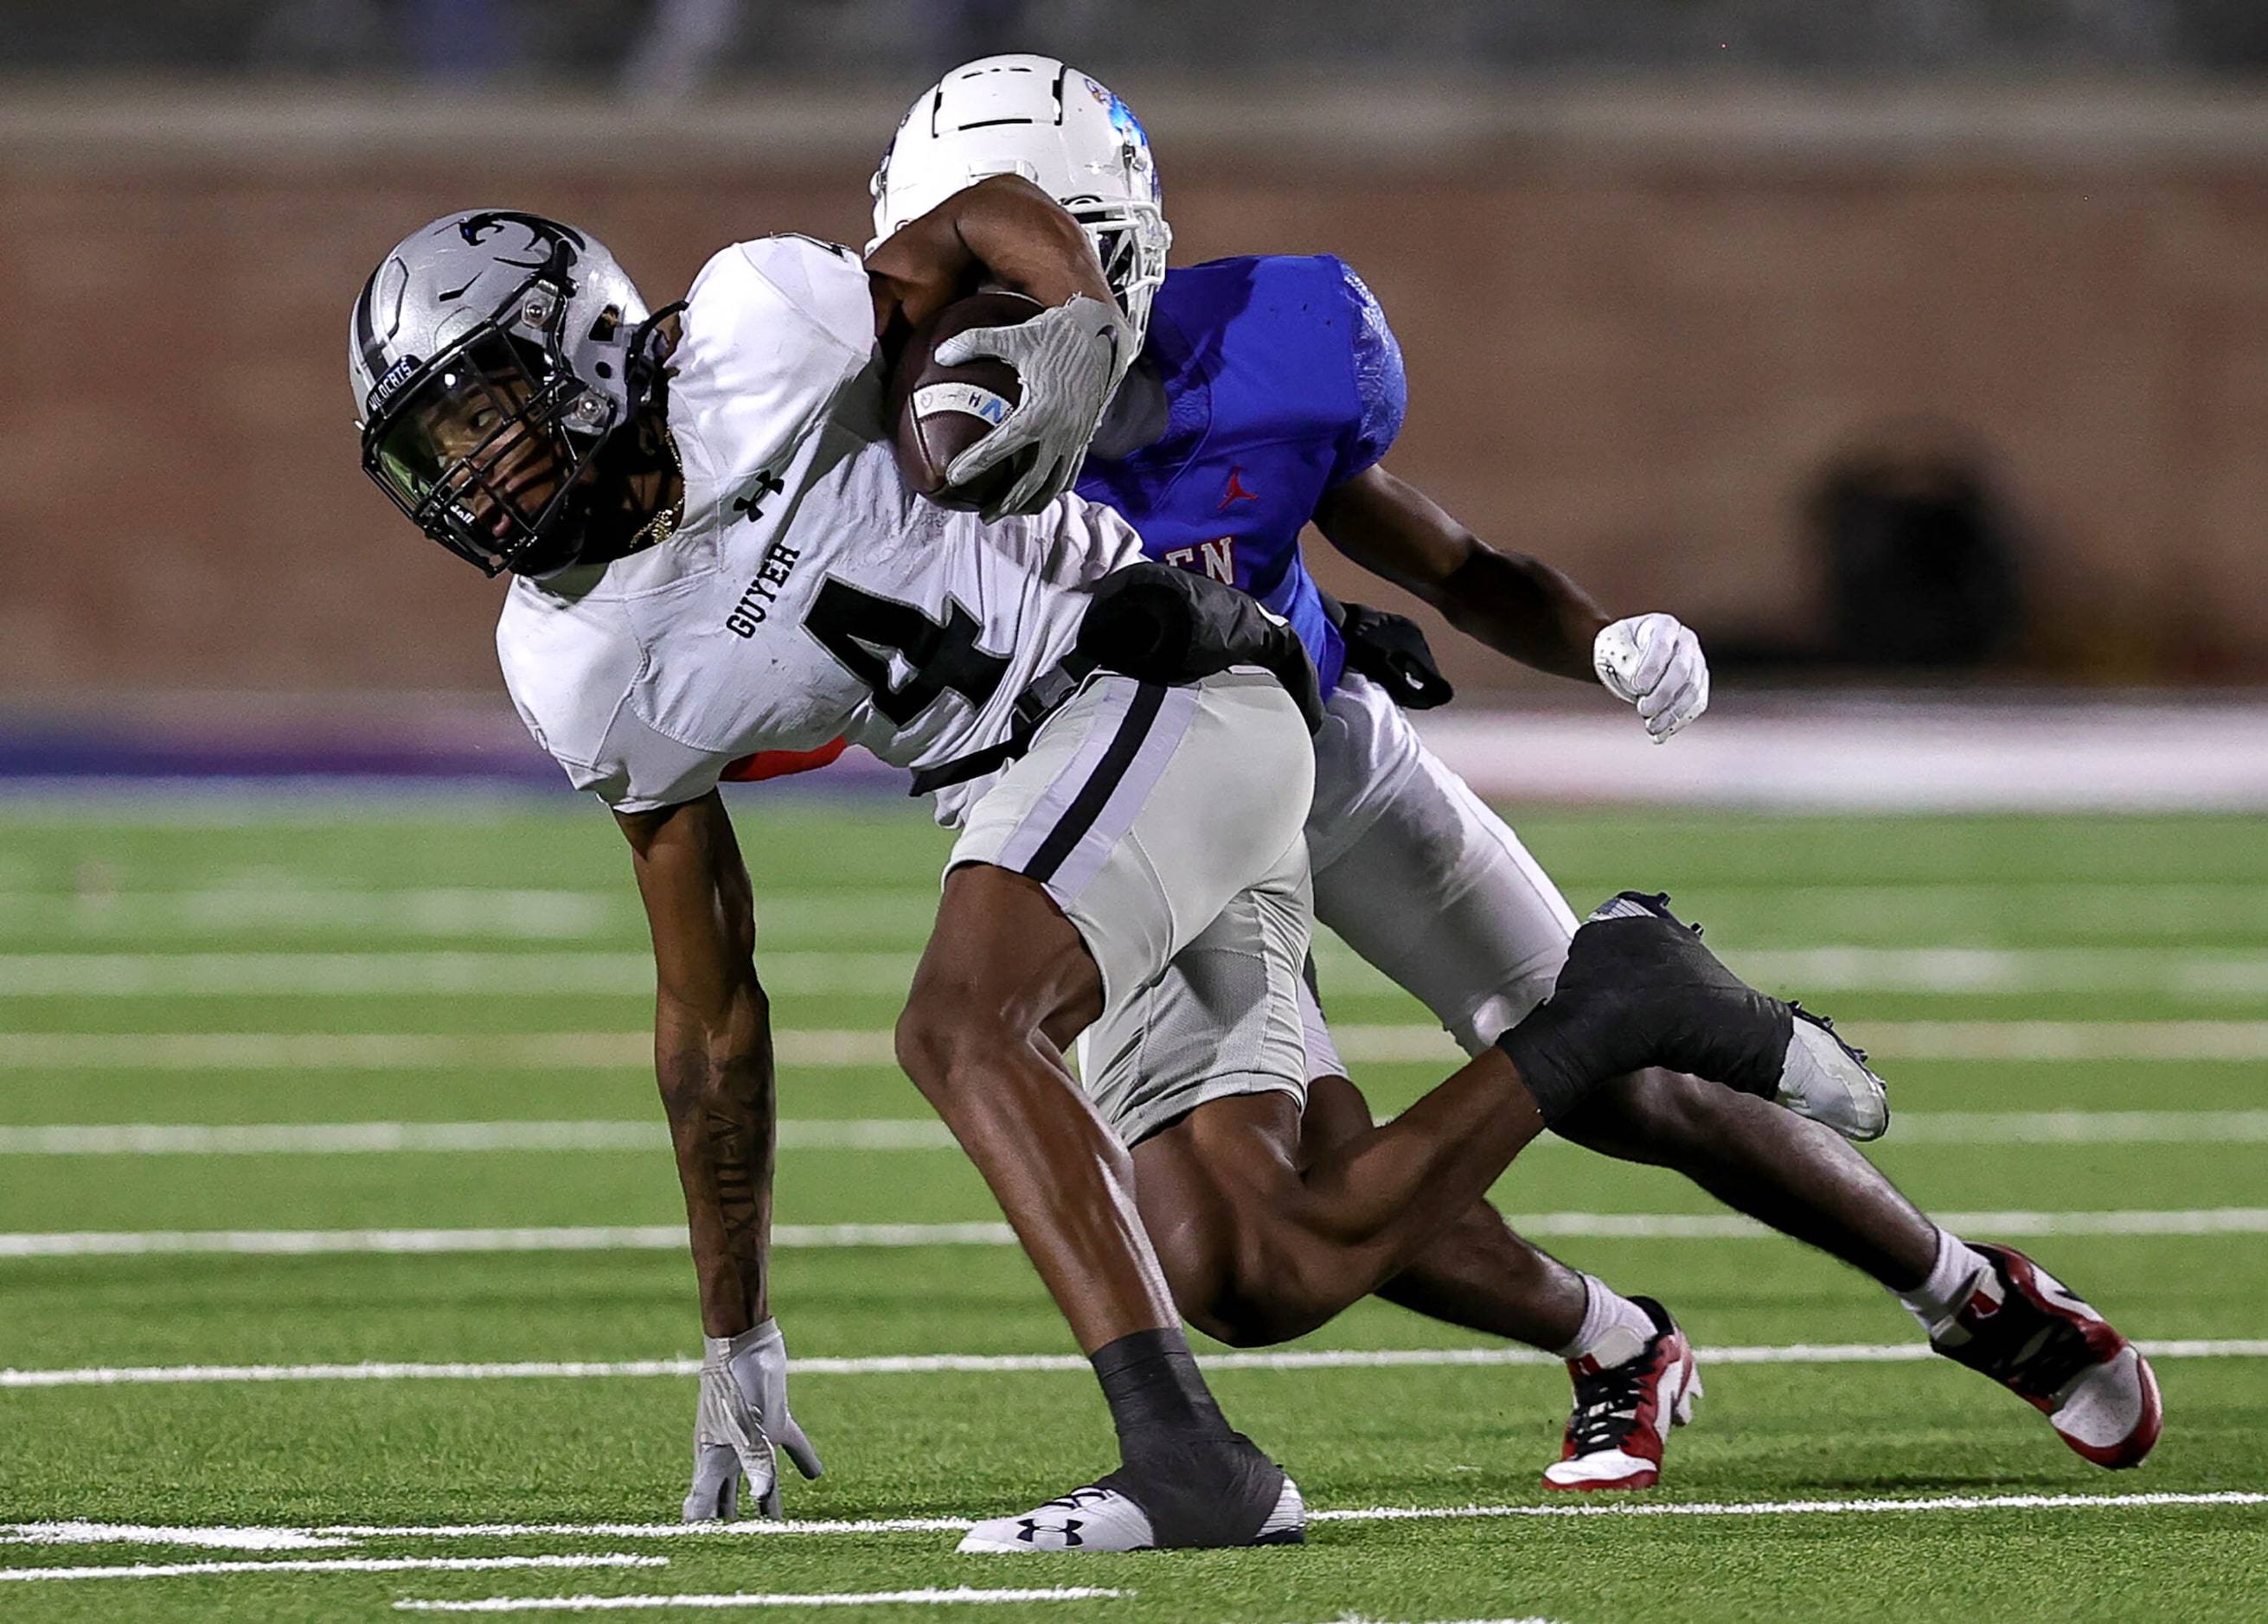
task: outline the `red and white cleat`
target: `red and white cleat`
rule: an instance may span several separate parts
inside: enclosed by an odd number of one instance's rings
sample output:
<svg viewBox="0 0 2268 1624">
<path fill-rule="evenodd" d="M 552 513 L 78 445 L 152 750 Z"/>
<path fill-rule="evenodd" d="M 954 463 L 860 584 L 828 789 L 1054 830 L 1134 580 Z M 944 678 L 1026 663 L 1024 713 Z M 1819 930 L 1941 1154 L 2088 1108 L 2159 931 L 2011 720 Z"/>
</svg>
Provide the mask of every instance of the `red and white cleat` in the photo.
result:
<svg viewBox="0 0 2268 1624">
<path fill-rule="evenodd" d="M 1654 1299 L 1638 1297 L 1630 1299 L 1646 1312 L 1656 1326 L 1655 1334 L 1625 1358 L 1602 1367 L 1595 1355 L 1567 1363 L 1575 1388 L 1575 1404 L 1565 1432 L 1562 1459 L 1546 1469 L 1542 1479 L 1546 1489 L 1579 1492 L 1636 1489 L 1657 1485 L 1667 1437 L 1672 1428 L 1688 1422 L 1703 1389 L 1693 1348 L 1666 1310 Z"/>
<path fill-rule="evenodd" d="M 2094 1464 L 2114 1470 L 2138 1465 L 2148 1455 L 2163 1430 L 2161 1393 L 2151 1366 L 2137 1348 L 2085 1301 L 2023 1254 L 2001 1246 L 1973 1245 L 1992 1267 L 1977 1277 L 1968 1301 L 1931 1335 L 1934 1350 L 1996 1379 L 2042 1411 L 2071 1449 Z"/>
</svg>

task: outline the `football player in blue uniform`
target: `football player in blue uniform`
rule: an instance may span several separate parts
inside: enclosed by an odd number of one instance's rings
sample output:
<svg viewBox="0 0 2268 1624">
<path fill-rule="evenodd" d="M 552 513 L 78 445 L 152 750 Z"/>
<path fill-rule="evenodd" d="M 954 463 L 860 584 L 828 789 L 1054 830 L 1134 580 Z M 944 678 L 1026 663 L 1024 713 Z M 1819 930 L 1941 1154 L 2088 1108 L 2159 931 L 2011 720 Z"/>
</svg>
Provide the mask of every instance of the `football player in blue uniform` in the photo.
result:
<svg viewBox="0 0 2268 1624">
<path fill-rule="evenodd" d="M 986 57 L 953 70 L 913 105 L 873 180 L 877 242 L 975 179 L 1013 172 L 1051 193 L 1083 223 L 1144 350 L 1104 415 L 1076 489 L 1131 520 L 1151 556 L 1240 586 L 1292 623 L 1311 651 L 1328 702 L 1308 825 L 1316 915 L 1477 1052 L 1550 991 L 1576 917 L 1509 827 L 1424 745 L 1403 714 L 1450 696 L 1413 622 L 1329 600 L 1303 566 L 1298 537 L 1308 522 L 1355 562 L 1432 604 L 1456 628 L 1523 665 L 1605 687 L 1665 740 L 1706 709 L 1709 677 L 1697 637 L 1666 613 L 1614 620 L 1563 574 L 1538 560 L 1491 548 L 1383 465 L 1405 412 L 1403 359 L 1378 301 L 1351 268 L 1331 256 L 1234 258 L 1169 271 L 1157 173 L 1145 129 L 1124 102 L 1097 81 L 1049 57 Z M 2160 1406 L 2147 1363 L 2095 1312 L 2018 1253 L 1963 1241 L 1932 1223 L 1822 1120 L 1853 1138 L 1874 1137 L 1887 1123 L 1782 1097 L 1793 1112 L 1671 1072 L 1650 1069 L 1599 1089 L 1557 1131 L 1608 1156 L 1675 1168 L 1727 1204 L 1870 1274 L 1914 1313 L 1939 1351 L 1994 1377 L 2043 1410 L 2071 1448 L 2106 1467 L 2136 1464 L 2156 1441 Z M 1481 1202 L 1379 1294 L 1423 1312 L 1553 1351 L 1568 1361 L 1576 1394 L 1562 1455 L 1543 1479 L 1562 1490 L 1639 1488 L 1657 1481 L 1663 1441 L 1700 1391 L 1690 1348 L 1659 1303 L 1623 1295 L 1524 1242 Z M 1238 1204 L 1187 1121 L 1163 1128 L 1133 1148 L 1139 1201 L 1182 1311 L 1204 1330 L 1236 1341 L 1264 1341 L 1307 1326 L 1273 1312 L 1285 1288 L 1266 1275 L 1266 1248 L 1228 1245 Z M 1311 1009 L 1304 1143 L 1319 1149 L 1370 1128 L 1370 1113 Z"/>
</svg>

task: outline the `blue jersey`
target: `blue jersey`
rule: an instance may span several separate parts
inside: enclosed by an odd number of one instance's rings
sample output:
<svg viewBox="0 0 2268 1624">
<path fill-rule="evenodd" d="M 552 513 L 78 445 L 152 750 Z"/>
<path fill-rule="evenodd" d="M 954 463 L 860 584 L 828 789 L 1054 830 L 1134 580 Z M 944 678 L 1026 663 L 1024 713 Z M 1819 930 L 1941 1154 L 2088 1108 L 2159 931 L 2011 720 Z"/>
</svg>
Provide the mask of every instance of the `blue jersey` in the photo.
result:
<svg viewBox="0 0 2268 1624">
<path fill-rule="evenodd" d="M 1401 352 L 1373 296 L 1349 268 L 1332 256 L 1226 259 L 1169 272 L 1155 298 L 1144 357 L 1162 377 L 1168 404 L 1168 426 L 1160 440 L 1120 459 L 1088 459 L 1076 489 L 1081 496 L 1115 507 L 1139 533 L 1147 556 L 1204 574 L 1247 591 L 1290 622 L 1312 654 L 1326 696 L 1341 676 L 1344 648 L 1300 556 L 1299 537 L 1325 492 L 1378 462 L 1398 433 L 1407 398 Z"/>
</svg>

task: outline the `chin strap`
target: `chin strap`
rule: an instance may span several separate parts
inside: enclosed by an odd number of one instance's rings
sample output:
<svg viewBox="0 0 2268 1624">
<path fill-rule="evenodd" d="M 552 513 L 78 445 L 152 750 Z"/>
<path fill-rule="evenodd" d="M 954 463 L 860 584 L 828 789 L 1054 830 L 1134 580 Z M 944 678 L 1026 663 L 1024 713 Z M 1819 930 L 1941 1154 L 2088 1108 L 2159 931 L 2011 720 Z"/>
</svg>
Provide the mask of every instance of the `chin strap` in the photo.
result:
<svg viewBox="0 0 2268 1624">
<path fill-rule="evenodd" d="M 686 300 L 678 300 L 654 312 L 635 327 L 625 343 L 625 395 L 632 415 L 662 382 L 666 361 L 677 344 L 675 336 L 660 330 L 660 324 L 688 308 Z"/>
<path fill-rule="evenodd" d="M 639 416 L 648 406 L 666 400 L 666 360 L 675 349 L 675 337 L 661 330 L 660 324 L 688 307 L 681 299 L 656 311 L 634 328 L 625 342 L 624 378 L 629 419 L 618 433 L 626 432 L 634 443 L 640 431 Z M 578 553 L 577 562 L 602 562 L 638 553 L 667 540 L 683 519 L 683 465 L 674 437 L 665 424 L 658 429 L 662 449 L 650 459 L 653 467 L 674 471 L 678 481 L 678 499 L 653 512 L 627 540 L 612 548 L 586 545 Z M 640 452 L 638 462 L 648 460 Z"/>
</svg>

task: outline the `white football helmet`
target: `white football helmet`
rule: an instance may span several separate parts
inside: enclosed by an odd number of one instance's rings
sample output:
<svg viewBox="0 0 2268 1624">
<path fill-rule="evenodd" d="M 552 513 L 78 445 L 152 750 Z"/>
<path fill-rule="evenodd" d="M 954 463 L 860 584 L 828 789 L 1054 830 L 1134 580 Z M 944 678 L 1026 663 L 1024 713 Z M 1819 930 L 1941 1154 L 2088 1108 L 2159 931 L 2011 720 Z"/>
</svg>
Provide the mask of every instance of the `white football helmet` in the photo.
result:
<svg viewBox="0 0 2268 1624">
<path fill-rule="evenodd" d="M 1052 57 L 1004 54 L 976 59 L 950 71 L 909 108 L 871 183 L 876 233 L 868 252 L 902 225 L 978 180 L 1002 173 L 1018 173 L 1054 196 L 1084 225 L 1138 342 L 1145 331 L 1152 297 L 1164 278 L 1171 235 L 1160 207 L 1160 185 L 1146 133 L 1126 102 L 1098 81 Z"/>
</svg>

